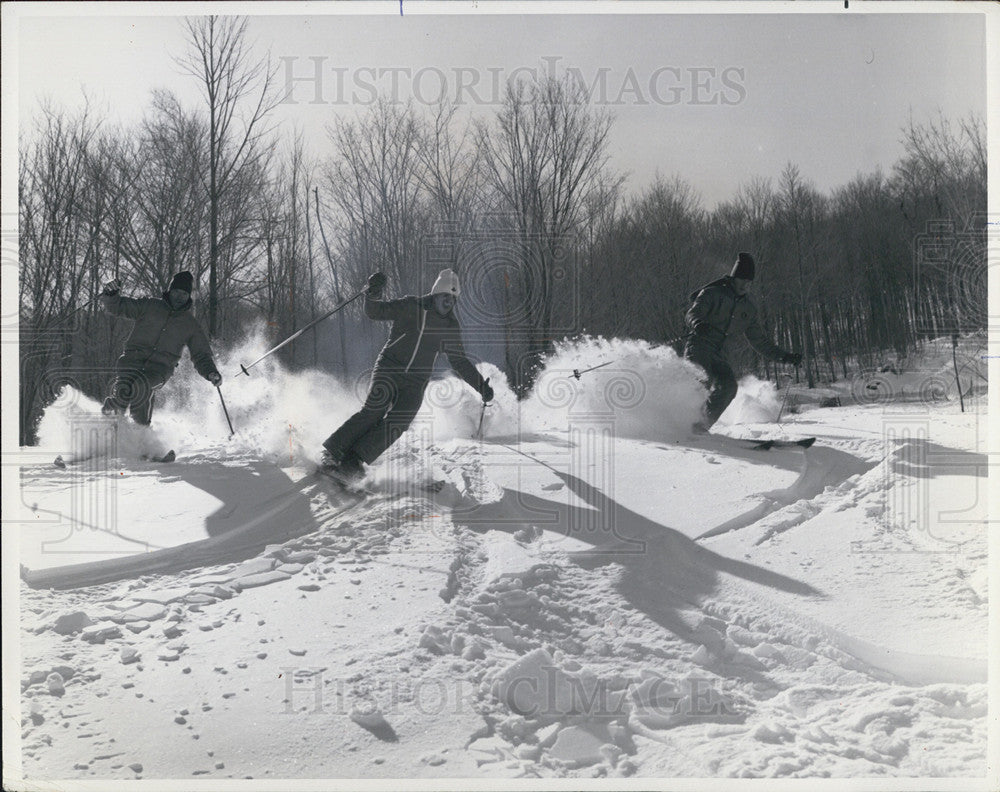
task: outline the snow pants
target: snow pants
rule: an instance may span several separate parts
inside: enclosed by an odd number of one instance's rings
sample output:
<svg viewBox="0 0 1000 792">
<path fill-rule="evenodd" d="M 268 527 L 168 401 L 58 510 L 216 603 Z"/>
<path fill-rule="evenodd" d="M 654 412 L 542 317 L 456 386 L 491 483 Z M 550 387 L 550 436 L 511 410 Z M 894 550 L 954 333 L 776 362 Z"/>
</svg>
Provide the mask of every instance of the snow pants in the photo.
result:
<svg viewBox="0 0 1000 792">
<path fill-rule="evenodd" d="M 364 462 L 370 465 L 407 430 L 421 407 L 428 380 L 426 376 L 414 375 L 396 370 L 376 368 L 372 375 L 368 393 L 364 405 L 327 439 L 323 445 L 337 461 L 341 460 L 351 451 Z"/>
<path fill-rule="evenodd" d="M 705 371 L 709 392 L 709 396 L 704 409 L 704 423 L 707 428 L 713 425 L 733 400 L 738 390 L 735 374 L 720 350 L 696 340 L 689 340 L 685 346 L 684 357 L 698 365 Z"/>
<path fill-rule="evenodd" d="M 142 367 L 141 363 L 124 356 L 118 360 L 116 375 L 109 397 L 105 401 L 105 407 L 124 413 L 130 410 L 133 421 L 142 425 L 150 425 L 154 404 L 154 394 L 171 376 L 173 370 L 165 370 L 158 367 Z"/>
</svg>

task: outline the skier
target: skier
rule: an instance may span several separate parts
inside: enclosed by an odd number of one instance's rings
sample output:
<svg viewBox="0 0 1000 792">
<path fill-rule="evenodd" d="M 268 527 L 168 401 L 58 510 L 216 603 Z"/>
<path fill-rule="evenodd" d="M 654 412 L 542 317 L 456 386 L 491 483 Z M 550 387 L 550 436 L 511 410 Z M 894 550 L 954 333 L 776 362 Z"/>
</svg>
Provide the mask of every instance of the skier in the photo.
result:
<svg viewBox="0 0 1000 792">
<path fill-rule="evenodd" d="M 685 320 L 689 330 L 683 356 L 704 369 L 710 393 L 703 410 L 703 419 L 692 426 L 692 431 L 698 434 L 707 433 L 736 395 L 738 387 L 735 375 L 723 352 L 724 344 L 730 336 L 742 333 L 757 352 L 769 359 L 798 366 L 802 360 L 802 354 L 782 350 L 766 336 L 757 319 L 757 310 L 748 295 L 755 273 L 755 261 L 749 253 L 740 252 L 730 274 L 712 282 L 691 294 L 692 304 L 686 314 Z"/>
<path fill-rule="evenodd" d="M 178 363 L 184 347 L 188 348 L 193 363 L 199 374 L 217 387 L 221 384 L 222 378 L 214 362 L 208 340 L 192 311 L 193 275 L 186 270 L 176 274 L 161 298 L 128 298 L 120 295 L 120 284 L 115 280 L 107 283 L 100 299 L 103 309 L 108 313 L 134 320 L 134 325 L 116 366 L 116 378 L 102 408 L 105 415 L 130 411 L 132 419 L 138 424 L 150 425 L 154 403 L 154 392 L 169 379 Z"/>
<path fill-rule="evenodd" d="M 346 484 L 358 480 L 364 476 L 363 463 L 371 464 L 405 432 L 420 409 L 436 356 L 440 352 L 445 354 L 456 373 L 481 395 L 485 404 L 494 398 L 494 391 L 465 355 L 459 323 L 453 311 L 460 292 L 458 277 L 450 268 L 440 272 L 429 294 L 384 301 L 380 299 L 386 283 L 386 276 L 380 272 L 370 275 L 365 299 L 365 314 L 372 319 L 392 322 L 388 338 L 376 360 L 365 404 L 324 442 L 321 469 Z"/>
</svg>

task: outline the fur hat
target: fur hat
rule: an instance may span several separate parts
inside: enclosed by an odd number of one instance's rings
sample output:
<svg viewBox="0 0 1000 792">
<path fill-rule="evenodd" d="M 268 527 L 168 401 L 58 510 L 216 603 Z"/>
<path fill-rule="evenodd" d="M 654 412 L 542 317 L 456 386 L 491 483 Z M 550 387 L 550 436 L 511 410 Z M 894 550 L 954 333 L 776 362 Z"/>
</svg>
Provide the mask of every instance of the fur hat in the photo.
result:
<svg viewBox="0 0 1000 792">
<path fill-rule="evenodd" d="M 183 271 L 176 274 L 171 281 L 168 291 L 178 289 L 191 294 L 193 290 L 194 280 L 192 274 L 188 271 Z"/>
<path fill-rule="evenodd" d="M 430 294 L 449 294 L 456 298 L 460 295 L 460 290 L 458 276 L 450 269 L 443 269 L 439 274 L 431 290 Z"/>
<path fill-rule="evenodd" d="M 730 274 L 731 277 L 749 281 L 754 280 L 755 274 L 755 264 L 754 260 L 750 254 L 745 252 L 739 252 L 736 261 Z"/>
</svg>

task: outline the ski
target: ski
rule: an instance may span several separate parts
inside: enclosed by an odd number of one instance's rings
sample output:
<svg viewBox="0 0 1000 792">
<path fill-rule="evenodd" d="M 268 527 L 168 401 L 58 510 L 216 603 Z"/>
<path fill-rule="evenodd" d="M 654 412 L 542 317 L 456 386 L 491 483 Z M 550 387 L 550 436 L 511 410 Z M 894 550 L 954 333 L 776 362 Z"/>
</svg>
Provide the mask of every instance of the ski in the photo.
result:
<svg viewBox="0 0 1000 792">
<path fill-rule="evenodd" d="M 174 450 L 171 450 L 161 456 L 149 455 L 144 455 L 141 460 L 157 463 L 171 463 L 175 461 L 176 455 Z"/>
<path fill-rule="evenodd" d="M 340 491 L 346 494 L 357 497 L 365 498 L 375 494 L 360 485 L 359 480 L 352 479 L 339 475 L 335 470 L 318 466 L 315 471 L 314 474 L 317 479 L 325 480 L 331 483 Z"/>
<path fill-rule="evenodd" d="M 59 455 L 54 459 L 52 464 L 57 468 L 61 470 L 65 470 L 87 462 L 91 460 L 106 459 L 111 459 L 103 454 L 95 454 L 83 456 L 75 456 L 68 454 L 66 455 Z"/>
<path fill-rule="evenodd" d="M 775 448 L 782 448 L 799 447 L 805 449 L 810 448 L 816 441 L 817 437 L 809 437 L 794 440 L 770 439 L 732 438 L 744 443 L 748 443 L 753 450 L 769 450 Z"/>
<path fill-rule="evenodd" d="M 315 478 L 330 481 L 340 491 L 349 495 L 363 498 L 372 497 L 376 494 L 371 490 L 361 485 L 359 480 L 351 479 L 340 476 L 337 472 L 320 466 L 315 471 Z M 433 480 L 417 484 L 418 489 L 431 495 L 440 493 L 447 484 L 446 480 Z"/>
<path fill-rule="evenodd" d="M 777 448 L 797 448 L 809 449 L 816 441 L 817 437 L 807 437 L 795 439 L 761 438 L 748 438 L 734 437 L 718 434 L 701 434 L 693 436 L 692 440 L 719 440 L 737 443 L 742 447 L 752 450 L 769 450 Z"/>
<path fill-rule="evenodd" d="M 53 461 L 53 465 L 60 469 L 67 469 L 68 465 L 73 465 L 102 456 L 99 454 L 88 456 L 67 458 L 62 455 L 58 455 Z M 176 459 L 176 454 L 174 450 L 171 450 L 162 455 L 143 455 L 138 459 L 143 462 L 164 463 L 173 463 Z"/>
</svg>

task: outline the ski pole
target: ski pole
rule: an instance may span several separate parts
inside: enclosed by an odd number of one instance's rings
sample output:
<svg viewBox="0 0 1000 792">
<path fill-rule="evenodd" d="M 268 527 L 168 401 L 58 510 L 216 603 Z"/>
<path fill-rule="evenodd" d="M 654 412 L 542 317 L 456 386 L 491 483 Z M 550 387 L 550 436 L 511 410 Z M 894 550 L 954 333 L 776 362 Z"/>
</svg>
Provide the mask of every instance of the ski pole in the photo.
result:
<svg viewBox="0 0 1000 792">
<path fill-rule="evenodd" d="M 255 366 L 269 356 L 283 347 L 296 339 L 306 331 L 340 310 L 364 294 L 368 287 L 358 292 L 353 296 L 343 301 L 322 316 L 312 321 L 265 353 L 256 360 L 247 366 L 240 364 L 241 372 L 249 377 L 249 369 Z"/>
<path fill-rule="evenodd" d="M 959 369 L 957 363 L 957 347 L 959 339 L 958 332 L 952 334 L 953 365 L 955 372 L 956 383 L 960 400 L 961 411 L 964 413 L 964 397 L 962 391 L 961 381 L 959 375 Z"/>
<path fill-rule="evenodd" d="M 582 370 L 573 369 L 573 376 L 578 380 L 580 379 L 582 374 L 610 365 L 614 361 L 610 361 Z"/>
<path fill-rule="evenodd" d="M 484 419 L 486 407 L 485 401 L 481 406 L 480 418 L 478 424 L 477 429 L 474 435 L 474 439 L 481 439 L 481 435 Z"/>
<path fill-rule="evenodd" d="M 482 439 L 482 433 L 484 421 L 485 413 L 487 406 L 486 402 L 482 403 L 480 417 L 477 430 L 474 436 L 475 439 L 480 440 Z"/>
<path fill-rule="evenodd" d="M 474 436 L 474 438 L 478 440 L 482 438 L 482 433 L 484 421 L 485 413 L 487 406 L 488 406 L 486 400 L 482 401 L 480 417 L 477 430 Z M 487 386 L 489 382 L 489 378 L 488 377 L 486 381 Z"/>
<path fill-rule="evenodd" d="M 790 388 L 793 379 L 790 375 L 785 389 L 780 409 L 777 417 L 774 423 L 780 423 L 781 418 L 786 402 Z"/>
<path fill-rule="evenodd" d="M 230 432 L 230 439 L 235 433 L 227 408 L 223 397 L 221 391 L 221 385 L 216 385 L 217 390 L 227 422 L 229 426 Z"/>
</svg>

